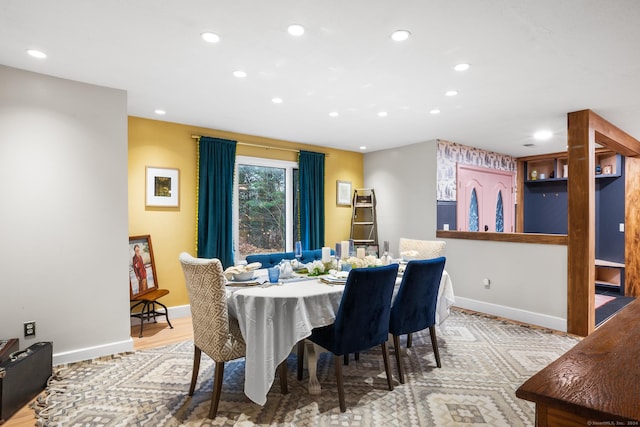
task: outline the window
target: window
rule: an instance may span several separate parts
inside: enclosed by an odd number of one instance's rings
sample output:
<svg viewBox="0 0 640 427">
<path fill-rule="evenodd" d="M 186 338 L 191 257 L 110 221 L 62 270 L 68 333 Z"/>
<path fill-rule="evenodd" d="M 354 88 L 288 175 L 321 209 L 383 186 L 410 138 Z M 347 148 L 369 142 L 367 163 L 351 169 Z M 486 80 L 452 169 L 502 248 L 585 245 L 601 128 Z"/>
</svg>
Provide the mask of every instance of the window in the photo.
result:
<svg viewBox="0 0 640 427">
<path fill-rule="evenodd" d="M 245 259 L 248 253 L 284 252 L 293 248 L 293 243 L 297 238 L 297 222 L 294 208 L 297 206 L 297 163 L 241 156 L 237 156 L 236 163 L 234 185 L 234 248 L 236 262 Z"/>
<path fill-rule="evenodd" d="M 469 231 L 479 231 L 479 214 L 478 199 L 475 187 L 474 189 L 473 187 L 471 195 L 471 200 L 469 210 Z"/>
<path fill-rule="evenodd" d="M 496 232 L 504 232 L 504 213 L 502 196 L 502 192 L 500 189 L 498 192 L 496 211 L 496 223 L 495 228 Z"/>
</svg>

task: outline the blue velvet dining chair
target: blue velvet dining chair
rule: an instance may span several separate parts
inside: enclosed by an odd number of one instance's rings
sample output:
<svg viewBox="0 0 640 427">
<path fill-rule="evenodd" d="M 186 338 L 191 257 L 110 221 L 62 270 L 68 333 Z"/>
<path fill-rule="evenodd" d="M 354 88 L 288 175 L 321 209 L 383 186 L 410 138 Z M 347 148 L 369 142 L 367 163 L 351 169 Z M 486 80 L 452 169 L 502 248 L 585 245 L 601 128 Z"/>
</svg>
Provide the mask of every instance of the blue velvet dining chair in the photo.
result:
<svg viewBox="0 0 640 427">
<path fill-rule="evenodd" d="M 400 354 L 400 335 L 409 334 L 429 328 L 432 345 L 438 368 L 442 367 L 436 339 L 435 322 L 437 297 L 446 259 L 445 256 L 433 259 L 409 261 L 404 272 L 401 284 L 391 307 L 389 332 L 393 334 L 395 353 L 400 383 L 404 384 L 404 368 Z"/>
<path fill-rule="evenodd" d="M 388 386 L 389 390 L 393 390 L 392 378 L 389 367 L 387 342 L 389 330 L 389 322 L 392 296 L 398 269 L 397 263 L 388 266 L 372 268 L 360 268 L 352 270 L 347 279 L 334 324 L 313 329 L 311 335 L 308 339 L 333 353 L 341 412 L 346 412 L 346 407 L 341 364 L 344 354 L 360 352 L 381 345 Z M 302 363 L 300 358 L 297 363 Z"/>
</svg>

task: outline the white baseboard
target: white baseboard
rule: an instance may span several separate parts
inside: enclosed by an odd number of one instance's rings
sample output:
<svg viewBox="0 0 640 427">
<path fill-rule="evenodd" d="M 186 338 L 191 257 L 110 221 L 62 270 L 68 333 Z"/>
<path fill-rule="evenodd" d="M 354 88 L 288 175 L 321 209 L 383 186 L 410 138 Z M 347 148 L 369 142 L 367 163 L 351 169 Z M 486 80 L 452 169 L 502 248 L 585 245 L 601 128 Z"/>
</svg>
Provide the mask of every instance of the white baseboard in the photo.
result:
<svg viewBox="0 0 640 427">
<path fill-rule="evenodd" d="M 458 307 L 488 314 L 498 316 L 517 321 L 565 332 L 567 331 L 567 320 L 562 318 L 547 315 L 514 308 L 456 296 L 454 305 Z"/>
<path fill-rule="evenodd" d="M 190 305 L 187 305 L 168 307 L 169 313 L 169 320 L 176 318 L 182 318 L 191 316 Z M 132 326 L 141 324 L 139 318 L 131 318 L 131 324 Z M 163 321 L 165 317 L 160 317 L 160 320 Z M 159 311 L 164 311 L 161 307 Z"/>
<path fill-rule="evenodd" d="M 174 318 L 178 318 L 191 317 L 190 305 L 186 305 L 171 307 L 169 307 L 169 313 L 170 319 Z"/>
<path fill-rule="evenodd" d="M 93 359 L 99 357 L 107 356 L 115 354 L 134 351 L 133 339 L 130 337 L 122 341 L 114 342 L 97 346 L 78 349 L 61 353 L 57 353 L 53 354 L 53 364 L 57 365 Z M 168 307 L 169 311 L 169 319 L 191 317 L 190 305 L 181 305 L 183 306 Z M 139 325 L 140 320 L 136 318 L 131 318 L 131 325 Z M 159 320 L 163 321 L 164 317 Z"/>
<path fill-rule="evenodd" d="M 56 365 L 76 362 L 119 353 L 130 352 L 134 350 L 133 340 L 130 336 L 129 339 L 122 341 L 105 344 L 103 345 L 78 349 L 61 353 L 53 353 L 53 365 Z"/>
</svg>

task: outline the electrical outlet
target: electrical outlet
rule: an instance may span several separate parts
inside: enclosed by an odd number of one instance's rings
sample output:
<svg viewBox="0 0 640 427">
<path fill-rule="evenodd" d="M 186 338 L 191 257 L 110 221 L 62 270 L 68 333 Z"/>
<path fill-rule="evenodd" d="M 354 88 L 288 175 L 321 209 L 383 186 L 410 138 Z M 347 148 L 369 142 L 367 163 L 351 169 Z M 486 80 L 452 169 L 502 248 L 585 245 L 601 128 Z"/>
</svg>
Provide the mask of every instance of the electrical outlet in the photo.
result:
<svg viewBox="0 0 640 427">
<path fill-rule="evenodd" d="M 36 322 L 34 321 L 29 321 L 24 323 L 24 337 L 28 337 L 35 336 L 36 334 Z"/>
</svg>

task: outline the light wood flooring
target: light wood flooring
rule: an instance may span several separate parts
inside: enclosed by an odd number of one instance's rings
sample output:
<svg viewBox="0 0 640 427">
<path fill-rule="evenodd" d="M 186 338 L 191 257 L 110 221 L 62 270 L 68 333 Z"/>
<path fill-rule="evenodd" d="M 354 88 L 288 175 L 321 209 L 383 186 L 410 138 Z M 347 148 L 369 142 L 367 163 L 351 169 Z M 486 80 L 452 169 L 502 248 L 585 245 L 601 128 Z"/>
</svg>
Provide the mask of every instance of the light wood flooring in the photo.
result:
<svg viewBox="0 0 640 427">
<path fill-rule="evenodd" d="M 139 338 L 139 334 L 140 330 L 139 326 L 132 326 L 131 333 L 134 343 L 134 349 L 138 350 L 158 347 L 173 343 L 180 342 L 193 338 L 193 334 L 191 317 L 170 319 L 174 328 L 170 329 L 166 322 L 150 323 L 146 323 L 143 330 L 144 335 L 143 338 Z M 26 405 L 1 426 L 4 427 L 32 427 L 36 425 L 35 413 L 33 409 Z M 138 323 L 135 319 L 133 322 Z"/>
</svg>

